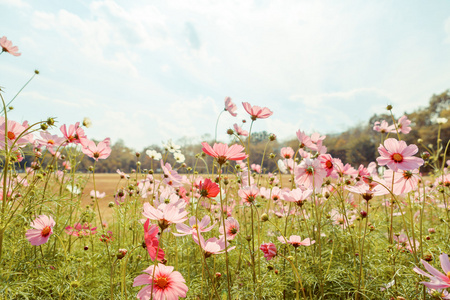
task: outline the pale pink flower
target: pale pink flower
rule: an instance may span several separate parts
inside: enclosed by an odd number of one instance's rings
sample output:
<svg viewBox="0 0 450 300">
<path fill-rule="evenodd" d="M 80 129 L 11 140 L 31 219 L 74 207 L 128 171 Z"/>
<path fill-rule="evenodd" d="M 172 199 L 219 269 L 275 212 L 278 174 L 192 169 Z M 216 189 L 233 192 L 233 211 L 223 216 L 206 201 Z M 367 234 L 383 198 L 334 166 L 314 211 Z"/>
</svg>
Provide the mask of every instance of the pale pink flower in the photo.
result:
<svg viewBox="0 0 450 300">
<path fill-rule="evenodd" d="M 119 170 L 121 169 L 117 169 L 116 171 L 120 176 L 123 180 L 124 178 L 128 179 L 131 177 L 125 173 L 121 171 Z"/>
<path fill-rule="evenodd" d="M 308 197 L 310 197 L 313 191 L 310 189 L 302 190 L 301 188 L 297 188 L 287 192 L 283 193 L 282 199 L 289 202 L 296 202 L 294 203 L 302 204 L 303 201 L 307 200 Z"/>
<path fill-rule="evenodd" d="M 257 186 L 253 185 L 251 186 L 249 186 L 239 189 L 238 194 L 241 198 L 246 204 L 250 205 L 255 202 L 256 198 L 259 194 L 259 190 Z"/>
<path fill-rule="evenodd" d="M 378 121 L 374 123 L 373 130 L 378 131 L 376 132 L 386 133 L 395 132 L 395 127 L 396 126 L 392 125 L 389 126 L 388 122 L 384 120 L 382 120 L 381 123 Z"/>
<path fill-rule="evenodd" d="M 187 220 L 186 215 L 189 213 L 182 208 L 181 209 L 176 205 L 179 203 L 160 204 L 157 209 L 151 205 L 147 202 L 143 206 L 144 210 L 143 215 L 147 218 L 154 220 L 158 220 L 159 226 L 163 229 L 167 228 L 170 224 L 175 223 L 181 223 Z"/>
<path fill-rule="evenodd" d="M 281 148 L 280 152 L 281 156 L 285 159 L 289 159 L 293 158 L 295 153 L 293 149 L 290 147 L 285 147 Z"/>
<path fill-rule="evenodd" d="M 243 153 L 244 147 L 237 144 L 235 144 L 229 147 L 227 144 L 215 143 L 212 148 L 208 143 L 204 142 L 203 141 L 202 146 L 203 146 L 202 151 L 207 154 L 217 159 L 220 166 L 228 160 L 242 160 L 247 158 L 247 154 Z"/>
<path fill-rule="evenodd" d="M 85 147 L 83 149 L 82 147 L 82 152 L 86 155 L 92 158 L 97 161 L 99 160 L 97 159 L 104 159 L 108 158 L 111 153 L 111 148 L 103 141 L 99 142 L 97 146 L 94 141 L 88 140 Z"/>
<path fill-rule="evenodd" d="M 251 164 L 251 168 L 254 172 L 259 173 L 261 173 L 262 169 L 261 171 L 261 165 L 257 164 Z"/>
<path fill-rule="evenodd" d="M 364 183 L 353 186 L 346 186 L 345 188 L 351 192 L 358 194 L 359 194 L 367 201 L 371 200 L 374 196 L 386 195 L 390 192 L 386 190 L 386 188 L 381 185 L 371 186 L 365 183 Z"/>
<path fill-rule="evenodd" d="M 242 102 L 243 106 L 246 111 L 246 112 L 250 114 L 252 120 L 254 121 L 257 119 L 264 119 L 270 117 L 273 113 L 271 110 L 266 107 L 260 108 L 262 107 L 256 106 L 252 106 L 247 102 Z"/>
<path fill-rule="evenodd" d="M 196 243 L 200 245 L 204 252 L 205 257 L 207 258 L 214 254 L 221 254 L 227 252 L 228 252 L 236 248 L 236 246 L 230 247 L 226 247 L 229 243 L 225 243 L 225 240 L 223 236 L 220 238 L 213 237 L 209 239 L 205 242 L 205 241 L 202 235 L 200 233 L 200 242 L 198 237 L 196 231 L 192 236 L 195 242 Z"/>
<path fill-rule="evenodd" d="M 66 140 L 65 138 L 50 134 L 49 132 L 43 131 L 44 132 L 40 132 L 40 134 L 41 138 L 36 139 L 36 142 L 40 145 L 45 146 L 49 149 L 54 150 L 63 144 Z"/>
<path fill-rule="evenodd" d="M 418 183 L 420 179 L 419 175 L 419 170 L 417 169 L 409 171 L 403 171 L 395 172 L 389 169 L 384 172 L 384 179 L 395 195 L 399 195 L 410 192 L 414 190 L 418 187 Z M 392 184 L 392 178 L 394 178 L 393 187 Z"/>
<path fill-rule="evenodd" d="M 234 118 L 235 116 L 236 118 L 237 114 L 235 111 L 237 110 L 237 106 L 233 103 L 231 98 L 230 97 L 226 97 L 224 101 L 225 101 L 225 110 L 229 112 Z"/>
<path fill-rule="evenodd" d="M 322 141 L 327 137 L 325 136 L 321 136 L 320 133 L 316 133 L 318 132 L 314 133 L 310 136 L 311 142 L 312 142 L 316 144 L 320 142 L 321 141 Z"/>
<path fill-rule="evenodd" d="M 173 169 L 171 165 L 167 163 L 164 164 L 162 158 L 161 161 L 161 167 L 163 171 L 164 175 L 164 183 L 165 183 L 170 186 L 175 187 L 179 187 L 183 185 L 182 180 L 183 182 L 183 179 L 181 175 L 179 175 L 177 171 Z"/>
<path fill-rule="evenodd" d="M 277 255 L 277 250 L 276 246 L 272 243 L 265 243 L 260 246 L 260 250 L 263 251 L 264 255 L 268 262 L 270 260 Z"/>
<path fill-rule="evenodd" d="M 239 126 L 236 124 L 233 125 L 235 131 L 237 135 L 242 136 L 247 136 L 249 135 L 248 131 L 244 130 Z"/>
<path fill-rule="evenodd" d="M 225 220 L 225 222 L 226 236 L 227 240 L 231 240 L 235 238 L 235 237 L 238 233 L 240 228 L 239 223 L 237 220 L 231 217 L 230 217 Z M 224 236 L 224 233 L 223 226 L 220 226 L 219 228 L 219 232 L 221 235 L 220 237 Z"/>
<path fill-rule="evenodd" d="M 209 227 L 205 227 L 210 224 L 211 220 L 209 216 L 205 215 L 200 222 L 196 221 L 196 217 L 192 215 L 189 219 L 189 226 L 183 223 L 180 223 L 176 224 L 176 228 L 178 231 L 178 233 L 173 233 L 173 235 L 177 236 L 181 236 L 190 235 L 198 232 L 200 233 L 202 232 L 206 232 L 210 231 L 214 227 L 216 223 L 213 224 Z"/>
<path fill-rule="evenodd" d="M 91 190 L 90 195 L 92 198 L 96 198 L 101 199 L 105 197 L 106 195 L 106 193 L 105 192 L 101 193 L 100 192 L 95 190 Z"/>
<path fill-rule="evenodd" d="M 315 243 L 315 240 L 312 240 L 311 242 L 310 238 L 307 238 L 302 241 L 300 237 L 301 236 L 291 235 L 289 239 L 287 241 L 284 236 L 279 236 L 278 239 L 281 243 L 285 244 L 287 243 L 291 244 L 294 248 L 296 248 L 302 245 L 303 246 L 309 246 Z"/>
<path fill-rule="evenodd" d="M 24 133 L 26 129 L 24 126 L 17 122 L 12 120 L 5 121 L 5 120 L 2 116 L 0 119 L 1 124 L 0 127 L 0 148 L 5 150 L 5 138 L 6 136 L 6 141 L 8 148 L 14 147 L 14 150 L 18 150 L 18 148 L 24 147 L 28 144 L 33 142 L 33 138 L 32 134 Z"/>
<path fill-rule="evenodd" d="M 133 287 L 144 285 L 147 285 L 138 292 L 137 298 L 141 300 L 148 300 L 152 298 L 155 300 L 175 300 L 179 297 L 185 298 L 188 288 L 182 275 L 178 271 L 174 271 L 174 266 L 166 266 L 159 263 L 157 266 L 153 265 L 143 271 L 147 274 L 138 275 L 134 280 Z M 153 297 L 152 294 L 152 285 L 153 287 Z"/>
<path fill-rule="evenodd" d="M 402 134 L 407 134 L 411 131 L 411 127 L 409 127 L 411 123 L 410 119 L 409 121 L 406 115 L 403 115 L 403 116 L 399 118 L 398 123 L 398 128 L 399 132 L 404 133 Z"/>
<path fill-rule="evenodd" d="M 306 147 L 311 148 L 311 146 L 314 147 L 314 143 L 310 140 L 312 139 L 302 131 L 298 130 L 296 133 L 298 139 L 300 144 L 299 147 L 302 148 Z"/>
<path fill-rule="evenodd" d="M 340 159 L 338 158 L 334 158 L 333 160 L 334 168 L 340 176 L 348 175 L 354 177 L 358 174 L 358 171 L 355 169 L 349 164 L 348 163 L 344 165 Z"/>
<path fill-rule="evenodd" d="M 40 215 L 29 225 L 35 229 L 29 229 L 26 233 L 26 237 L 33 246 L 38 246 L 43 244 L 47 242 L 51 234 L 54 234 L 52 229 L 56 224 L 54 220 L 51 216 L 49 217 L 45 215 Z"/>
<path fill-rule="evenodd" d="M 7 39 L 4 35 L 1 39 L 0 37 L 0 46 L 2 49 L 2 51 L 0 53 L 5 52 L 7 52 L 14 56 L 20 56 L 21 54 L 22 53 L 18 53 L 18 48 L 17 46 L 13 46 L 11 41 L 7 40 Z"/>
<path fill-rule="evenodd" d="M 322 166 L 319 160 L 316 159 L 314 160 L 307 158 L 302 161 L 300 165 L 296 167 L 294 171 L 296 184 L 305 186 L 307 188 L 311 188 L 313 187 L 317 189 L 322 186 L 323 180 L 326 176 L 326 171 Z"/>
<path fill-rule="evenodd" d="M 394 171 L 403 170 L 411 170 L 416 169 L 423 165 L 424 162 L 423 159 L 412 156 L 418 152 L 418 147 L 413 144 L 408 146 L 404 141 L 398 141 L 392 138 L 388 138 L 390 139 L 385 140 L 384 145 L 379 145 L 378 151 L 381 156 L 377 158 L 378 164 L 382 166 L 386 165 Z"/>
</svg>

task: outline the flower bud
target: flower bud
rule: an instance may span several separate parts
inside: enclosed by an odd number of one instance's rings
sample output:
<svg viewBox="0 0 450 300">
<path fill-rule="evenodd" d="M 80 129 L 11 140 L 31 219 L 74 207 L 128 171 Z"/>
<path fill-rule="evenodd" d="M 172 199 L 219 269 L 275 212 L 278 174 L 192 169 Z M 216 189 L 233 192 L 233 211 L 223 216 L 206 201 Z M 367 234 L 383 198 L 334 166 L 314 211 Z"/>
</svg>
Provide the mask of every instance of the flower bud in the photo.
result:
<svg viewBox="0 0 450 300">
<path fill-rule="evenodd" d="M 264 212 L 261 216 L 261 221 L 264 222 L 268 221 L 269 220 L 269 216 L 265 213 Z"/>
<path fill-rule="evenodd" d="M 393 109 L 393 106 L 391 105 L 389 105 L 385 108 L 389 111 Z"/>
<path fill-rule="evenodd" d="M 49 126 L 48 125 L 47 123 L 41 123 L 40 128 L 41 126 L 41 129 L 45 131 L 46 130 L 47 130 Z"/>
</svg>

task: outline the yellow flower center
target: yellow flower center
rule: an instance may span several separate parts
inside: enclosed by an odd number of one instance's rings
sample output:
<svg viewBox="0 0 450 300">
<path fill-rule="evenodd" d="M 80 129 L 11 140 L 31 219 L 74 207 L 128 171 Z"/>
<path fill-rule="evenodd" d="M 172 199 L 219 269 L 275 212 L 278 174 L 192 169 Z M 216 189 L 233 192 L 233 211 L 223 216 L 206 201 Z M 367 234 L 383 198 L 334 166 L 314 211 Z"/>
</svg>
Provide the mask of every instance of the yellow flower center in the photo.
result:
<svg viewBox="0 0 450 300">
<path fill-rule="evenodd" d="M 46 226 L 45 229 L 44 227 L 41 233 L 41 236 L 46 237 L 50 234 L 51 230 L 50 226 Z"/>
</svg>

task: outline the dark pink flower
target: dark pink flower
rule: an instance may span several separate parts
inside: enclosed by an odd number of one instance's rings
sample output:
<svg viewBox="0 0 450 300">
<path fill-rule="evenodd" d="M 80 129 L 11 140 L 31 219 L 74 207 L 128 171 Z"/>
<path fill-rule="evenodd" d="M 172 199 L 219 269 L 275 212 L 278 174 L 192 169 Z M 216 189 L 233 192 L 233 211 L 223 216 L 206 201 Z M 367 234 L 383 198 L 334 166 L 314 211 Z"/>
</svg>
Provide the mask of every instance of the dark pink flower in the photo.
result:
<svg viewBox="0 0 450 300">
<path fill-rule="evenodd" d="M 268 262 L 270 260 L 277 255 L 277 249 L 274 243 L 265 243 L 260 246 L 260 250 L 263 251 L 264 255 Z"/>
<path fill-rule="evenodd" d="M 408 146 L 404 141 L 398 141 L 392 138 L 388 138 L 384 143 L 384 145 L 379 145 L 378 151 L 381 156 L 377 158 L 378 164 L 382 166 L 386 165 L 394 171 L 403 170 L 411 170 L 416 169 L 423 165 L 424 161 L 423 159 L 412 156 L 418 152 L 418 147 L 413 144 Z"/>
<path fill-rule="evenodd" d="M 262 107 L 256 106 L 251 106 L 248 102 L 244 102 L 242 103 L 245 110 L 250 114 L 251 118 L 253 121 L 257 119 L 264 119 L 270 117 L 273 113 L 271 110 L 266 107 L 260 108 Z"/>
<path fill-rule="evenodd" d="M 52 228 L 54 227 L 56 223 L 51 216 L 49 217 L 45 215 L 40 215 L 29 225 L 35 229 L 29 229 L 26 233 L 26 237 L 32 245 L 37 246 L 41 245 L 47 242 L 51 234 L 53 234 Z"/>
<path fill-rule="evenodd" d="M 227 144 L 215 143 L 212 148 L 208 143 L 204 142 L 203 141 L 202 146 L 203 146 L 202 151 L 207 154 L 217 159 L 218 163 L 221 165 L 228 160 L 242 160 L 247 158 L 247 154 L 241 152 L 245 149 L 242 146 L 235 144 L 229 147 Z"/>
<path fill-rule="evenodd" d="M 165 254 L 162 248 L 159 247 L 159 243 L 158 236 L 159 230 L 158 226 L 154 224 L 149 227 L 150 220 L 148 218 L 147 220 L 144 224 L 144 238 L 147 250 L 151 259 L 155 261 L 156 257 L 157 257 L 160 262 L 164 259 Z"/>
<path fill-rule="evenodd" d="M 236 105 L 233 103 L 230 97 L 226 97 L 224 101 L 225 101 L 225 110 L 229 112 L 233 117 L 236 117 L 237 115 L 237 113 L 235 112 L 237 109 Z"/>
<path fill-rule="evenodd" d="M 0 45 L 2 49 L 2 52 L 0 52 L 0 53 L 4 52 L 7 52 L 15 56 L 20 56 L 21 54 L 22 53 L 18 53 L 18 48 L 17 46 L 13 46 L 11 41 L 7 40 L 7 39 L 4 35 L 1 39 L 0 37 Z"/>
<path fill-rule="evenodd" d="M 183 277 L 180 272 L 174 271 L 174 266 L 166 266 L 162 264 L 158 264 L 158 266 L 153 265 L 143 271 L 147 274 L 138 275 L 134 280 L 133 287 L 147 285 L 138 292 L 137 298 L 143 300 L 148 300 L 152 298 L 155 300 L 175 300 L 179 297 L 185 297 L 188 290 L 188 288 Z M 153 295 L 151 294 L 153 289 Z"/>
</svg>

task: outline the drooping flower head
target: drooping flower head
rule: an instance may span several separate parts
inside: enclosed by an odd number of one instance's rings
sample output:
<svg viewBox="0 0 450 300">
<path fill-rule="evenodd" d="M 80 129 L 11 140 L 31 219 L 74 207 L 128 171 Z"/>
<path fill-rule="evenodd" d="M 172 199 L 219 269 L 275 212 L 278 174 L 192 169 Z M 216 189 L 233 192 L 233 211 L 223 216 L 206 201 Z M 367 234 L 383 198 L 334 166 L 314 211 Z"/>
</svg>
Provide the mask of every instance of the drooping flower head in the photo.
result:
<svg viewBox="0 0 450 300">
<path fill-rule="evenodd" d="M 26 237 L 33 246 L 38 246 L 43 244 L 47 242 L 51 234 L 53 234 L 52 228 L 56 225 L 54 220 L 51 216 L 49 217 L 45 215 L 40 215 L 29 225 L 35 229 L 29 229 L 26 233 Z"/>
<path fill-rule="evenodd" d="M 17 46 L 13 46 L 11 41 L 7 40 L 7 39 L 4 35 L 1 39 L 0 37 L 0 46 L 2 49 L 1 53 L 2 52 L 7 52 L 14 56 L 20 56 L 21 54 L 22 53 L 18 53 L 18 48 Z"/>
<path fill-rule="evenodd" d="M 143 271 L 147 274 L 138 275 L 134 280 L 133 287 L 143 285 L 147 285 L 138 292 L 137 298 L 143 300 L 148 300 L 152 298 L 155 300 L 167 300 L 171 299 L 174 300 L 179 298 L 177 297 L 185 297 L 188 290 L 188 288 L 182 275 L 178 271 L 174 271 L 174 266 L 166 266 L 161 263 L 156 266 L 153 265 Z M 152 285 L 153 287 L 153 298 L 152 295 Z"/>
<path fill-rule="evenodd" d="M 236 111 L 237 109 L 236 105 L 233 103 L 231 98 L 230 97 L 226 97 L 224 101 L 225 101 L 225 110 L 229 112 L 233 117 L 236 117 L 237 115 Z"/>
<path fill-rule="evenodd" d="M 260 250 L 263 251 L 264 255 L 268 262 L 270 260 L 277 255 L 277 249 L 274 243 L 265 243 L 260 246 Z"/>
<path fill-rule="evenodd" d="M 250 115 L 252 120 L 254 121 L 257 119 L 264 119 L 270 117 L 273 113 L 271 110 L 266 107 L 260 108 L 262 107 L 256 106 L 251 106 L 248 102 L 244 102 L 242 103 L 244 108 Z"/>
<path fill-rule="evenodd" d="M 237 144 L 235 144 L 229 147 L 227 144 L 215 143 L 212 148 L 208 143 L 204 142 L 203 141 L 202 146 L 203 146 L 202 151 L 207 154 L 217 159 L 219 166 L 223 164 L 228 160 L 242 160 L 247 158 L 247 154 L 243 153 L 244 147 Z"/>
<path fill-rule="evenodd" d="M 378 151 L 381 156 L 377 158 L 378 164 L 382 166 L 386 165 L 395 172 L 399 170 L 413 170 L 418 168 L 423 165 L 424 161 L 423 159 L 412 156 L 418 152 L 418 148 L 415 144 L 408 145 L 403 141 L 398 141 L 394 138 L 390 138 L 384 141 L 384 145 L 379 145 Z"/>
</svg>

